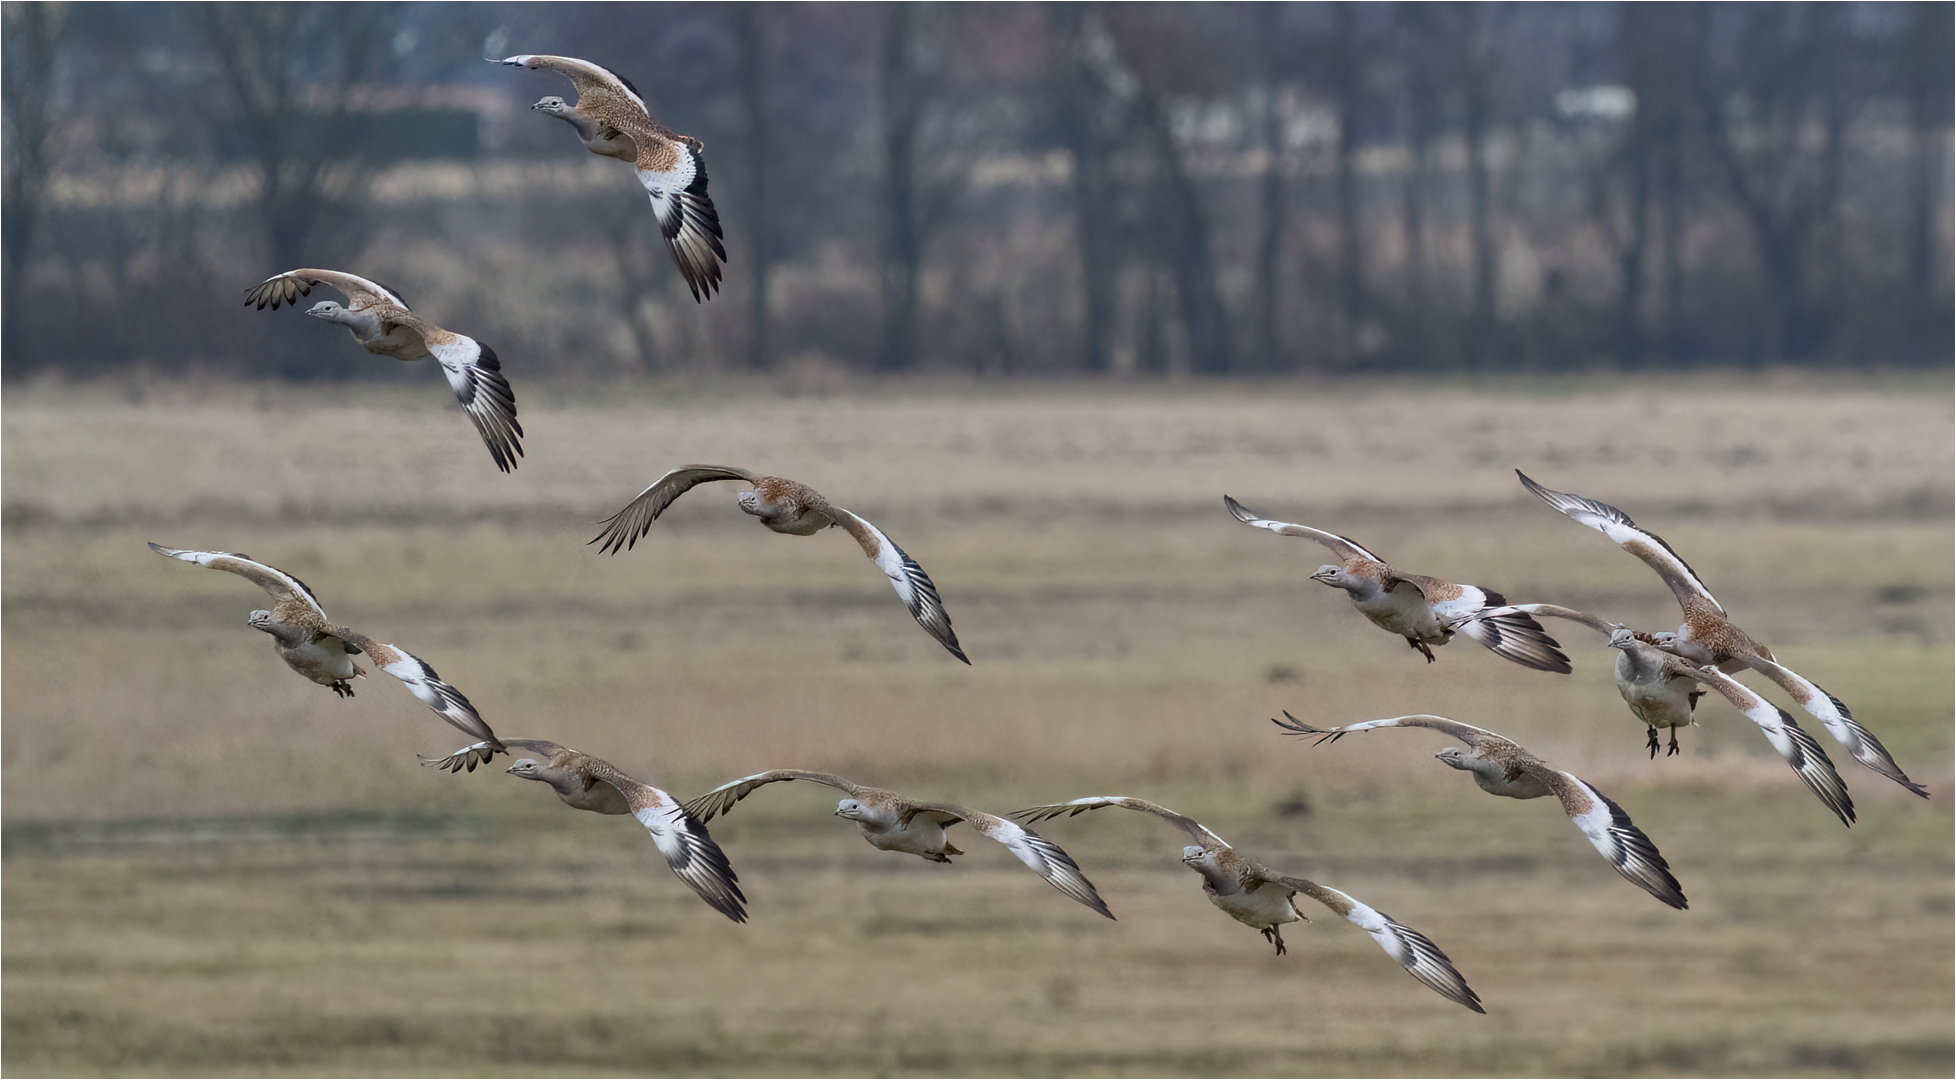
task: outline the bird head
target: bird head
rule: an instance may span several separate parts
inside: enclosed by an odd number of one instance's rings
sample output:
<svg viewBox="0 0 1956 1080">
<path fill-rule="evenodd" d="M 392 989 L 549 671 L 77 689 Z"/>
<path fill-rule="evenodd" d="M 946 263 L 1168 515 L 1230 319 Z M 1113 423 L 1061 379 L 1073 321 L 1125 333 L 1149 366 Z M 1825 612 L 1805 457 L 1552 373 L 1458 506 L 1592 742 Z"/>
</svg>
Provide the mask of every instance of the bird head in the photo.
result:
<svg viewBox="0 0 1956 1080">
<path fill-rule="evenodd" d="M 540 765 L 535 759 L 523 758 L 515 761 L 511 766 L 506 769 L 507 773 L 528 779 L 539 779 L 538 772 Z"/>
<path fill-rule="evenodd" d="M 535 111 L 541 111 L 554 116 L 561 116 L 570 111 L 570 107 L 565 98 L 555 95 L 550 95 L 542 98 L 531 107 Z"/>
<path fill-rule="evenodd" d="M 332 301 L 320 301 L 307 310 L 306 315 L 336 322 L 344 322 L 346 315 L 346 309 L 339 303 Z"/>
<path fill-rule="evenodd" d="M 1343 566 L 1332 564 L 1328 564 L 1320 567 L 1311 575 L 1311 579 L 1336 587 L 1344 587 L 1345 580 L 1348 576 Z"/>
<path fill-rule="evenodd" d="M 839 802 L 835 816 L 858 821 L 865 819 L 867 810 L 861 801 L 854 799 L 844 799 Z"/>
<path fill-rule="evenodd" d="M 1467 763 L 1467 755 L 1463 749 L 1455 747 L 1449 747 L 1435 755 L 1436 759 L 1456 769 L 1467 770 L 1471 768 Z"/>
</svg>

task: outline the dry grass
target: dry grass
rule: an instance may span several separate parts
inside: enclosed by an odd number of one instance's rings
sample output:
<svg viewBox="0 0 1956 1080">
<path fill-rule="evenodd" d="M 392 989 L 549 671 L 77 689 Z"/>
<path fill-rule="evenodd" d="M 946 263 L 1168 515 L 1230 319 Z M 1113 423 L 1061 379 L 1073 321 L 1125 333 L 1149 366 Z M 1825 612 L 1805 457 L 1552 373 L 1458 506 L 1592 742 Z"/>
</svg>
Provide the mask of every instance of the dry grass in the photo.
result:
<svg viewBox="0 0 1956 1080">
<path fill-rule="evenodd" d="M 1668 395 L 1611 384 L 1162 389 L 661 385 L 636 391 L 519 386 L 531 457 L 501 477 L 439 388 L 14 387 L 5 398 L 5 1068 L 11 1073 L 663 1073 L 1938 1074 L 1951 1070 L 1951 412 L 1948 380 L 1889 385 L 1688 383 Z M 428 658 L 507 736 L 555 737 L 685 794 L 762 767 L 805 766 L 992 810 L 1118 790 L 1188 810 L 1266 861 L 1344 888 L 1434 937 L 1489 1003 L 1478 1018 L 1419 988 L 1352 926 L 1318 918 L 1283 958 L 1207 905 L 1160 824 L 1114 811 L 1045 828 L 1077 855 L 1122 919 L 1110 924 L 1063 900 L 989 843 L 950 869 L 872 851 L 829 815 L 831 792 L 772 788 L 713 826 L 754 900 L 750 926 L 722 921 L 666 875 L 634 825 L 581 814 L 503 775 L 437 776 L 413 763 L 460 740 L 384 677 L 346 703 L 288 673 L 242 622 L 258 595 L 237 579 L 158 559 L 143 541 L 247 551 L 308 580 L 333 616 Z M 1306 578 L 1322 550 L 1234 524 L 1219 497 L 1350 534 L 1406 567 L 1662 627 L 1676 607 L 1647 569 L 1521 492 L 1510 469 L 1618 504 L 1675 544 L 1746 627 L 1848 702 L 1937 798 L 1923 805 L 1836 752 L 1863 818 L 1841 830 L 1734 712 L 1712 701 L 1681 758 L 1649 762 L 1589 631 L 1553 626 L 1578 665 L 1567 679 L 1526 672 L 1458 641 L 1430 667 Z M 1436 737 L 1390 732 L 1316 748 L 1281 739 L 1264 719 L 1285 708 L 1320 724 L 1431 710 L 1506 732 L 1615 795 L 1666 852 L 1693 903 L 1672 913 L 1613 876 L 1553 807 L 1490 799 L 1432 761 Z M 878 523 L 930 568 L 976 667 L 958 665 L 917 629 L 845 538 L 786 539 L 754 526 L 714 487 L 683 498 L 635 551 L 612 558 L 580 546 L 604 517 L 666 466 L 726 462 L 801 478 Z"/>
</svg>

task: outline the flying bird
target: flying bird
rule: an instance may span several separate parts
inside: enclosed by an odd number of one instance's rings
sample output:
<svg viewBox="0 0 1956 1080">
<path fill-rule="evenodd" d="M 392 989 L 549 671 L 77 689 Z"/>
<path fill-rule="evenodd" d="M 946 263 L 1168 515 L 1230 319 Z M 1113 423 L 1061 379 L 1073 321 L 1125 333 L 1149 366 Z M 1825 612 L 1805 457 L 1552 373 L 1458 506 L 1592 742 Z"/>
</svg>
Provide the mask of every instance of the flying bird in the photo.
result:
<svg viewBox="0 0 1956 1080">
<path fill-rule="evenodd" d="M 602 66 L 580 59 L 547 55 L 519 55 L 492 62 L 531 69 L 546 68 L 567 76 L 578 96 L 574 105 L 555 95 L 543 97 L 531 108 L 564 120 L 575 129 L 581 142 L 593 153 L 630 162 L 647 193 L 673 258 L 698 303 L 711 296 L 722 280 L 721 265 L 726 259 L 721 225 L 707 189 L 707 176 L 700 139 L 675 133 L 653 119 L 644 100 L 630 81 Z"/>
<path fill-rule="evenodd" d="M 397 646 L 384 644 L 328 621 L 312 590 L 296 577 L 239 553 L 170 549 L 151 542 L 148 546 L 161 555 L 242 576 L 263 588 L 275 601 L 272 609 L 251 611 L 247 624 L 270 635 L 278 655 L 296 672 L 344 697 L 355 696 L 349 681 L 367 674 L 352 658 L 362 652 L 382 670 L 398 678 L 416 696 L 450 724 L 481 741 L 480 745 L 500 750 L 503 745 L 462 692 L 442 681 L 428 664 Z"/>
<path fill-rule="evenodd" d="M 541 754 L 545 760 L 526 757 L 516 760 L 506 771 L 515 776 L 548 784 L 562 801 L 573 808 L 609 815 L 632 815 L 645 827 L 672 871 L 708 904 L 736 923 L 746 923 L 745 898 L 728 859 L 698 820 L 666 792 L 633 779 L 607 761 L 547 740 L 514 739 L 492 746 L 484 742 L 467 746 L 441 759 L 423 759 L 422 765 L 452 772 L 472 771 L 506 746 Z"/>
<path fill-rule="evenodd" d="M 828 785 L 850 796 L 840 801 L 834 815 L 856 822 L 865 840 L 877 849 L 913 854 L 935 862 L 950 863 L 950 856 L 964 854 L 948 840 L 945 827 L 964 821 L 980 833 L 999 842 L 1058 891 L 1110 919 L 1114 917 L 1074 860 L 1060 846 L 1009 820 L 953 804 L 914 802 L 895 793 L 857 784 L 834 775 L 782 768 L 728 782 L 684 804 L 687 810 L 702 823 L 730 811 L 736 802 L 769 783 L 799 780 Z"/>
<path fill-rule="evenodd" d="M 348 305 L 321 300 L 304 313 L 345 326 L 368 352 L 407 361 L 434 356 L 497 465 L 504 473 L 514 469 L 523 453 L 515 399 L 494 350 L 474 339 L 445 330 L 413 314 L 398 292 L 365 278 L 331 270 L 297 269 L 270 278 L 246 291 L 245 306 L 278 308 L 282 302 L 296 308 L 297 299 L 321 284 L 346 294 Z"/>
<path fill-rule="evenodd" d="M 1671 907 L 1682 910 L 1688 906 L 1680 886 L 1655 846 L 1621 808 L 1592 786 L 1572 774 L 1554 768 L 1513 741 L 1487 730 L 1438 716 L 1422 714 L 1364 722 L 1331 729 L 1319 729 L 1298 720 L 1286 710 L 1284 720 L 1272 720 L 1288 733 L 1318 736 L 1317 742 L 1335 741 L 1352 732 L 1397 727 L 1426 727 L 1466 743 L 1466 750 L 1451 746 L 1435 756 L 1450 767 L 1472 773 L 1477 786 L 1492 794 L 1519 800 L 1555 795 L 1569 818 L 1623 877 Z"/>
<path fill-rule="evenodd" d="M 1711 686 L 1758 726 L 1776 750 L 1821 802 L 1836 814 L 1845 826 L 1857 819 L 1852 801 L 1837 770 L 1818 742 L 1785 712 L 1712 664 L 1700 666 L 1663 649 L 1671 637 L 1668 633 L 1648 635 L 1656 641 L 1646 640 L 1624 627 L 1613 632 L 1610 645 L 1631 661 L 1646 686 L 1653 688 L 1644 701 L 1648 710 L 1662 708 L 1675 715 L 1679 707 L 1675 697 L 1667 697 L 1678 680 L 1689 679 Z M 1676 725 L 1672 720 L 1674 746 Z"/>
<path fill-rule="evenodd" d="M 736 467 L 697 464 L 678 467 L 659 478 L 603 524 L 604 531 L 589 543 L 602 543 L 601 551 L 612 553 L 631 549 L 672 502 L 694 486 L 711 481 L 730 480 L 747 482 L 752 488 L 737 494 L 740 507 L 774 532 L 794 535 L 811 535 L 837 525 L 854 537 L 866 555 L 882 570 L 919 625 L 959 660 L 970 663 L 959 643 L 934 584 L 921 566 L 871 523 L 833 504 L 812 489 L 796 481 L 754 474 Z"/>
<path fill-rule="evenodd" d="M 1151 813 L 1179 828 L 1194 843 L 1184 848 L 1181 860 L 1204 878 L 1203 891 L 1213 904 L 1238 921 L 1260 931 L 1280 956 L 1288 952 L 1279 927 L 1308 919 L 1295 906 L 1295 896 L 1304 893 L 1364 930 L 1413 976 L 1438 994 L 1478 1013 L 1485 1012 L 1477 996 L 1441 949 L 1424 935 L 1340 891 L 1304 879 L 1281 875 L 1240 853 L 1195 820 L 1143 799 L 1120 796 L 1094 796 L 1017 811 L 1010 815 L 1032 822 L 1072 815 L 1111 805 Z"/>
<path fill-rule="evenodd" d="M 1682 674 L 1627 648 L 1617 653 L 1613 673 L 1617 689 L 1635 717 L 1646 723 L 1650 755 L 1654 759 L 1660 746 L 1657 729 L 1661 727 L 1670 730 L 1667 757 L 1680 751 L 1675 729 L 1695 725 L 1695 705 L 1705 692 L 1699 689 L 1699 681 L 1693 674 Z M 1653 641 L 1654 635 L 1630 630 L 1625 626 L 1583 611 L 1550 604 L 1526 604 L 1487 608 L 1472 618 L 1499 617 L 1516 613 L 1538 617 L 1557 617 L 1581 623 L 1610 637 L 1621 631 L 1647 643 Z"/>
<path fill-rule="evenodd" d="M 1728 674 L 1748 666 L 1780 685 L 1860 762 L 1921 797 L 1928 798 L 1927 789 L 1909 779 L 1879 740 L 1852 717 L 1845 704 L 1802 676 L 1777 663 L 1771 651 L 1733 623 L 1693 569 L 1664 540 L 1643 529 L 1619 509 L 1596 500 L 1543 488 L 1517 469 L 1517 475 L 1525 488 L 1565 515 L 1600 532 L 1651 567 L 1663 579 L 1681 605 L 1683 621 L 1674 635 L 1664 638 L 1660 647 L 1700 666 L 1711 665 Z"/>
<path fill-rule="evenodd" d="M 1330 549 L 1341 561 L 1321 566 L 1310 578 L 1347 591 L 1354 606 L 1377 626 L 1402 637 L 1430 663 L 1435 659 L 1430 647 L 1447 644 L 1457 633 L 1467 635 L 1501 656 L 1529 668 L 1565 674 L 1572 670 L 1568 659 L 1542 627 L 1525 613 L 1474 618 L 1488 608 L 1508 605 L 1502 594 L 1476 586 L 1457 584 L 1430 577 L 1396 571 L 1382 559 L 1348 538 L 1307 526 L 1260 518 L 1225 494 L 1225 505 L 1239 521 L 1283 535 L 1312 539 Z"/>
</svg>

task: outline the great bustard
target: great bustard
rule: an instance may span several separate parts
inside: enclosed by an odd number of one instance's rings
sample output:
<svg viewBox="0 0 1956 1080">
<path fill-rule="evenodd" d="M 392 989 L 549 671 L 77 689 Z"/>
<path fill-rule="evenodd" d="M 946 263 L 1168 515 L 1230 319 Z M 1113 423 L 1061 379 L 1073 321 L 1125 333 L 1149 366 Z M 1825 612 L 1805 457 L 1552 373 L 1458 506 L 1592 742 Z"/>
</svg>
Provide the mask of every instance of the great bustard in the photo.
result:
<svg viewBox="0 0 1956 1080">
<path fill-rule="evenodd" d="M 413 314 L 399 292 L 365 278 L 331 270 L 297 269 L 270 278 L 246 291 L 245 305 L 276 309 L 283 303 L 293 306 L 316 285 L 326 285 L 348 296 L 348 305 L 323 300 L 306 311 L 307 315 L 343 325 L 368 352 L 408 361 L 434 356 L 499 468 L 508 473 L 523 453 L 515 399 L 494 350 L 472 338 L 450 332 Z"/>
<path fill-rule="evenodd" d="M 645 827 L 674 874 L 695 891 L 701 899 L 736 923 L 746 923 L 745 899 L 728 859 L 700 822 L 666 792 L 631 777 L 607 761 L 547 740 L 511 739 L 496 745 L 477 742 L 440 759 L 423 759 L 423 765 L 453 772 L 472 771 L 506 746 L 538 753 L 545 759 L 519 758 L 506 771 L 515 776 L 548 784 L 563 802 L 574 808 L 607 815 L 631 815 Z"/>
<path fill-rule="evenodd" d="M 1272 720 L 1288 733 L 1319 736 L 1317 742 L 1334 741 L 1352 732 L 1397 727 L 1426 727 L 1464 742 L 1466 750 L 1450 746 L 1435 757 L 1453 768 L 1472 773 L 1478 787 L 1489 793 L 1519 800 L 1555 795 L 1565 813 L 1622 876 L 1673 908 L 1686 909 L 1686 899 L 1658 849 L 1617 804 L 1577 776 L 1554 768 L 1513 741 L 1485 729 L 1433 715 L 1413 715 L 1322 729 L 1303 723 L 1286 711 L 1286 720 Z"/>
<path fill-rule="evenodd" d="M 1342 892 L 1304 879 L 1282 875 L 1239 853 L 1200 823 L 1152 802 L 1124 796 L 1094 796 L 1017 811 L 1011 815 L 1034 822 L 1113 805 L 1156 815 L 1181 830 L 1193 843 L 1183 849 L 1182 862 L 1202 876 L 1204 893 L 1214 905 L 1236 920 L 1261 932 L 1281 956 L 1288 952 L 1279 927 L 1307 919 L 1293 901 L 1302 892 L 1368 932 L 1378 945 L 1417 979 L 1442 996 L 1476 1012 L 1485 1012 L 1478 998 L 1441 949 L 1425 936 Z"/>
<path fill-rule="evenodd" d="M 275 601 L 272 609 L 251 611 L 247 624 L 270 635 L 278 655 L 297 673 L 346 697 L 355 696 L 349 681 L 366 673 L 352 658 L 363 652 L 381 670 L 399 679 L 417 697 L 453 726 L 498 750 L 503 746 L 462 692 L 442 681 L 428 664 L 399 647 L 383 643 L 328 621 L 312 590 L 296 577 L 239 553 L 172 549 L 150 542 L 150 549 L 172 558 L 239 575 L 263 588 Z"/>
<path fill-rule="evenodd" d="M 1529 668 L 1565 674 L 1571 671 L 1569 661 L 1542 627 L 1524 613 L 1476 619 L 1487 608 L 1507 604 L 1505 598 L 1494 591 L 1396 570 L 1349 538 L 1307 526 L 1260 518 L 1225 494 L 1225 506 L 1239 521 L 1283 535 L 1315 540 L 1331 550 L 1341 562 L 1320 566 L 1310 579 L 1347 591 L 1354 606 L 1377 626 L 1402 637 L 1430 663 L 1435 659 L 1430 646 L 1445 645 L 1457 633 L 1466 635 L 1503 657 Z"/>
<path fill-rule="evenodd" d="M 613 553 L 630 549 L 674 499 L 701 483 L 726 480 L 743 481 L 752 487 L 736 495 L 741 508 L 774 532 L 795 535 L 811 535 L 837 525 L 854 537 L 865 554 L 882 570 L 918 624 L 958 659 L 970 663 L 959 644 L 935 585 L 920 565 L 870 522 L 833 504 L 813 489 L 793 480 L 758 475 L 736 467 L 695 464 L 673 469 L 654 482 L 604 523 L 604 531 L 590 543 L 602 543 L 601 550 Z"/>
<path fill-rule="evenodd" d="M 1700 666 L 1711 665 L 1728 674 L 1749 666 L 1779 685 L 1820 722 L 1857 760 L 1917 795 L 1928 798 L 1927 789 L 1909 779 L 1880 741 L 1853 718 L 1844 704 L 1817 685 L 1776 662 L 1772 652 L 1732 622 L 1694 570 L 1661 538 L 1639 527 L 1622 510 L 1595 500 L 1542 487 L 1517 469 L 1517 475 L 1525 488 L 1565 515 L 1600 532 L 1651 567 L 1669 587 L 1680 604 L 1684 618 L 1674 636 L 1663 639 L 1659 646 Z"/>
<path fill-rule="evenodd" d="M 1060 892 L 1110 919 L 1114 917 L 1074 860 L 1056 844 L 1009 820 L 954 804 L 914 802 L 895 793 L 854 783 L 836 775 L 782 768 L 737 779 L 686 802 L 686 809 L 703 823 L 731 810 L 735 803 L 762 787 L 775 782 L 800 780 L 826 785 L 850 796 L 840 801 L 834 815 L 857 822 L 864 840 L 880 850 L 914 854 L 930 861 L 950 863 L 950 856 L 965 854 L 948 841 L 946 827 L 961 822 L 1003 845 Z"/>
<path fill-rule="evenodd" d="M 546 55 L 519 55 L 492 62 L 527 68 L 555 70 L 569 78 L 579 98 L 574 104 L 554 95 L 544 97 L 531 107 L 564 120 L 574 128 L 583 144 L 593 153 L 630 162 L 647 193 L 674 260 L 697 301 L 710 297 L 721 282 L 721 265 L 726 260 L 721 225 L 707 189 L 707 176 L 700 139 L 675 133 L 653 119 L 643 98 L 627 79 L 595 63 L 575 58 Z"/>
</svg>

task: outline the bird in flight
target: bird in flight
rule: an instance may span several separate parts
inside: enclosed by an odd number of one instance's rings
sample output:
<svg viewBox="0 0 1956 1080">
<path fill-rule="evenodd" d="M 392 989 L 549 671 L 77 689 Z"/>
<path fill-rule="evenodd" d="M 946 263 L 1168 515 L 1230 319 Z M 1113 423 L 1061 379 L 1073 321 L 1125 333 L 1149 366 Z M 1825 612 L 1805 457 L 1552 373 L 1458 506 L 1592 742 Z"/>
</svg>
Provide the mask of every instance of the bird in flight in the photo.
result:
<svg viewBox="0 0 1956 1080">
<path fill-rule="evenodd" d="M 956 658 L 968 664 L 934 584 L 920 565 L 870 522 L 833 504 L 816 491 L 794 480 L 758 475 L 736 467 L 695 464 L 672 469 L 631 500 L 624 508 L 602 523 L 603 531 L 589 543 L 602 543 L 601 551 L 614 553 L 632 548 L 667 507 L 685 492 L 702 483 L 725 480 L 742 481 L 752 486 L 736 496 L 743 511 L 759 518 L 769 530 L 790 535 L 812 535 L 830 527 L 841 527 L 856 539 L 865 554 L 881 569 L 918 624 Z"/>
<path fill-rule="evenodd" d="M 1694 666 L 1711 666 L 1728 675 L 1749 666 L 1782 687 L 1860 762 L 1921 797 L 1929 798 L 1927 789 L 1909 779 L 1878 739 L 1851 716 L 1845 704 L 1806 678 L 1777 663 L 1772 651 L 1734 624 L 1695 571 L 1662 538 L 1639 527 L 1627 514 L 1611 505 L 1577 495 L 1549 490 L 1517 470 L 1517 475 L 1524 487 L 1565 515 L 1600 532 L 1651 567 L 1669 587 L 1680 604 L 1684 619 L 1674 634 L 1662 636 L 1658 647 L 1689 660 Z"/>
<path fill-rule="evenodd" d="M 849 796 L 840 801 L 834 815 L 856 822 L 866 842 L 881 850 L 914 854 L 931 861 L 949 863 L 951 855 L 964 855 L 946 836 L 946 827 L 961 821 L 1003 845 L 1060 892 L 1110 919 L 1114 917 L 1074 860 L 1058 845 L 1007 819 L 952 804 L 914 802 L 895 793 L 857 784 L 835 775 L 782 768 L 741 778 L 720 786 L 684 804 L 687 810 L 702 823 L 731 810 L 739 800 L 770 783 L 799 780 L 827 785 Z"/>
<path fill-rule="evenodd" d="M 472 338 L 452 333 L 414 315 L 398 292 L 365 278 L 332 270 L 298 269 L 271 277 L 246 292 L 245 304 L 263 310 L 268 304 L 275 310 L 283 303 L 293 306 L 316 285 L 326 285 L 348 296 L 348 304 L 320 300 L 304 313 L 345 326 L 366 351 L 407 361 L 434 356 L 495 461 L 504 473 L 514 469 L 523 453 L 515 399 L 494 350 Z"/>
<path fill-rule="evenodd" d="M 472 744 L 440 759 L 423 759 L 422 765 L 452 772 L 471 771 L 508 746 L 540 754 L 544 760 L 526 757 L 517 760 L 505 771 L 518 777 L 548 784 L 563 802 L 574 808 L 607 815 L 631 815 L 645 827 L 672 871 L 708 904 L 736 923 L 746 923 L 745 899 L 729 861 L 702 824 L 665 791 L 632 778 L 609 762 L 547 740 L 513 739 L 491 746 L 485 743 Z"/>
<path fill-rule="evenodd" d="M 1577 776 L 1554 768 L 1513 741 L 1485 729 L 1433 715 L 1415 715 L 1364 722 L 1331 729 L 1319 729 L 1298 720 L 1286 710 L 1285 719 L 1272 721 L 1290 734 L 1318 736 L 1317 742 L 1335 741 L 1352 732 L 1398 727 L 1424 727 L 1448 735 L 1467 745 L 1465 750 L 1452 746 L 1435 756 L 1450 767 L 1472 773 L 1478 787 L 1492 794 L 1518 799 L 1556 795 L 1565 813 L 1589 839 L 1593 846 L 1628 880 L 1673 908 L 1686 909 L 1687 901 L 1658 849 L 1618 805 Z"/>
<path fill-rule="evenodd" d="M 653 119 L 644 100 L 630 81 L 598 64 L 575 58 L 546 55 L 519 55 L 492 62 L 531 69 L 550 69 L 567 76 L 578 96 L 575 104 L 553 94 L 537 101 L 531 108 L 567 121 L 590 152 L 630 162 L 647 193 L 669 249 L 697 303 L 711 296 L 722 280 L 721 265 L 726 261 L 721 224 L 709 194 L 701 140 L 675 133 Z"/>
<path fill-rule="evenodd" d="M 1288 952 L 1279 927 L 1308 919 L 1295 906 L 1295 896 L 1305 894 L 1367 931 L 1377 944 L 1419 981 L 1444 997 L 1480 1014 L 1486 1010 L 1443 951 L 1424 935 L 1340 891 L 1304 879 L 1282 875 L 1241 854 L 1197 821 L 1149 801 L 1125 796 L 1095 796 L 1015 811 L 1011 816 L 1035 822 L 1114 805 L 1152 814 L 1179 828 L 1193 843 L 1184 848 L 1181 861 L 1202 876 L 1204 893 L 1214 905 L 1238 921 L 1260 931 L 1281 956 Z"/>
<path fill-rule="evenodd" d="M 1402 637 L 1431 664 L 1435 658 L 1430 647 L 1448 643 L 1457 633 L 1467 635 L 1502 657 L 1534 669 L 1566 674 L 1573 669 L 1553 638 L 1527 614 L 1514 613 L 1476 618 L 1489 608 L 1508 605 L 1504 596 L 1492 590 L 1395 570 L 1382 559 L 1345 537 L 1312 527 L 1261 518 L 1225 494 L 1225 506 L 1239 521 L 1283 535 L 1315 540 L 1331 550 L 1341 561 L 1321 566 L 1310 578 L 1347 591 L 1353 605 L 1377 626 Z"/>
<path fill-rule="evenodd" d="M 364 653 L 377 667 L 401 680 L 407 689 L 454 727 L 482 741 L 479 745 L 501 750 L 502 744 L 463 693 L 441 680 L 429 665 L 399 647 L 383 643 L 328 621 L 312 590 L 296 577 L 239 553 L 172 549 L 150 542 L 148 547 L 164 556 L 239 575 L 261 586 L 275 601 L 272 609 L 251 611 L 247 623 L 271 636 L 278 655 L 297 673 L 346 697 L 355 696 L 349 681 L 367 674 L 352 658 Z"/>
</svg>

